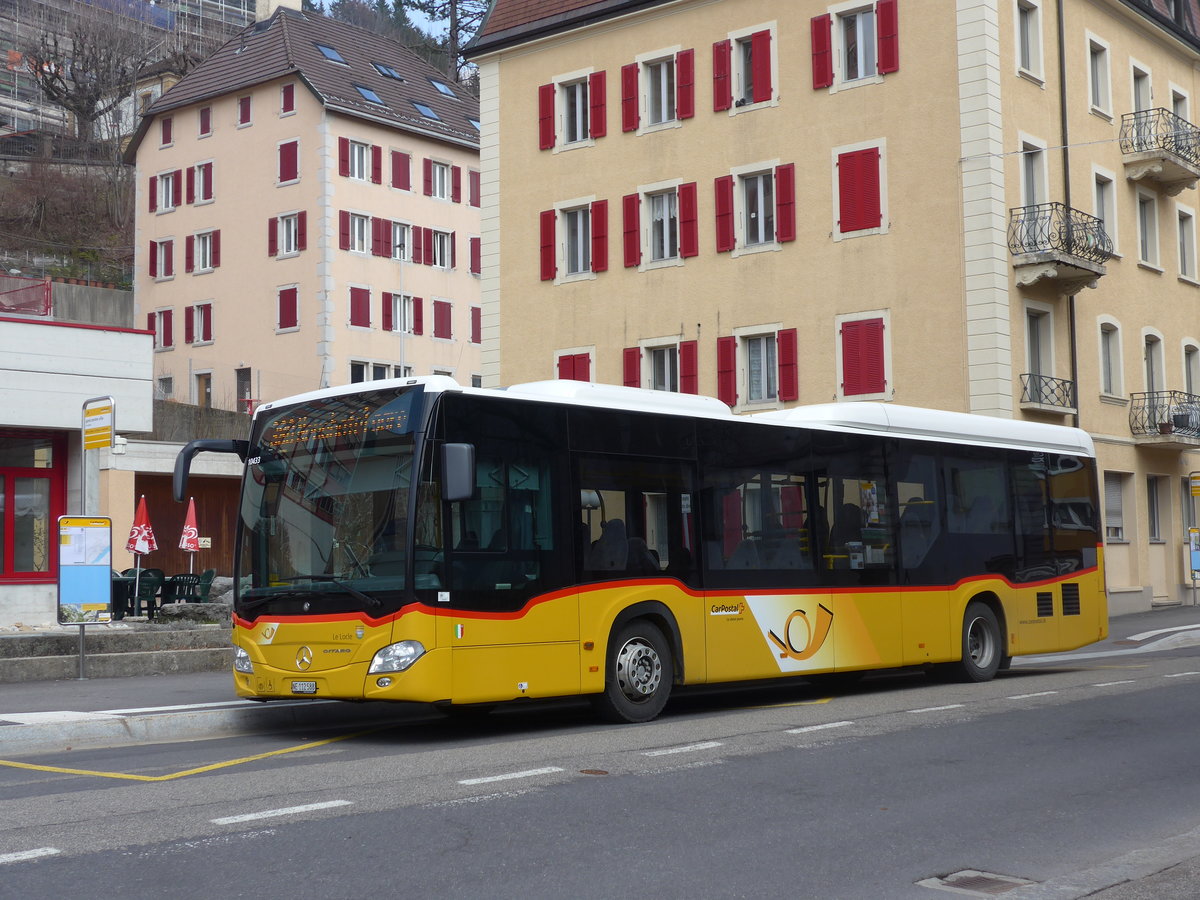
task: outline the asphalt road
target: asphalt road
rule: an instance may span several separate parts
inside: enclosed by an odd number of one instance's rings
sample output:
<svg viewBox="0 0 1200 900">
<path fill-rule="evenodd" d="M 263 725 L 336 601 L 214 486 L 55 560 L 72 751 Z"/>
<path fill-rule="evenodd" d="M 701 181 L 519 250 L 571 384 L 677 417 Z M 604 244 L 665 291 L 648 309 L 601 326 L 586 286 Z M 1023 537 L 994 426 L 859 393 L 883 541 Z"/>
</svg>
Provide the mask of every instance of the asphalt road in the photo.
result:
<svg viewBox="0 0 1200 900">
<path fill-rule="evenodd" d="M 364 728 L 306 728 L 267 734 L 43 754 L 0 764 L 0 897 L 70 896 L 84 892 L 139 897 L 356 897 L 368 895 L 462 897 L 614 897 L 632 893 L 669 897 L 933 898 L 949 894 L 919 882 L 946 876 L 961 887 L 990 875 L 1033 882 L 1002 895 L 1011 898 L 1083 897 L 1105 889 L 1104 900 L 1195 896 L 1186 866 L 1200 853 L 1200 780 L 1194 776 L 1200 709 L 1200 648 L 1184 645 L 1151 653 L 1081 653 L 1015 669 L 984 685 L 937 685 L 915 674 L 886 674 L 834 695 L 804 686 L 694 692 L 675 700 L 662 720 L 636 727 L 599 725 L 580 702 L 511 707 L 476 723 L 447 721 L 418 706 Z"/>
</svg>

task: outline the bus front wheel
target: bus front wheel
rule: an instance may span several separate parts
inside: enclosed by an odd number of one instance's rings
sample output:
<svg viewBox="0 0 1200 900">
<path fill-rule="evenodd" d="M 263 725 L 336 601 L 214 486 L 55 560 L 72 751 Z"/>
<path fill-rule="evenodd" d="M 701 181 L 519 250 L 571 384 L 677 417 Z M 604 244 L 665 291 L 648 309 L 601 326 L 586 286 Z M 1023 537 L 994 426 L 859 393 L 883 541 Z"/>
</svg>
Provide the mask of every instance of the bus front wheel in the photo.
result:
<svg viewBox="0 0 1200 900">
<path fill-rule="evenodd" d="M 673 681 L 673 664 L 670 646 L 659 628 L 643 618 L 626 624 L 610 642 L 606 666 L 605 690 L 594 697 L 594 702 L 600 715 L 608 721 L 619 723 L 638 723 L 650 721 L 660 714 L 668 699 Z"/>
<path fill-rule="evenodd" d="M 962 658 L 956 667 L 959 680 L 970 682 L 984 682 L 992 679 L 1000 667 L 1004 656 L 1001 633 L 996 615 L 988 605 L 978 600 L 968 604 L 964 617 L 962 635 Z"/>
</svg>

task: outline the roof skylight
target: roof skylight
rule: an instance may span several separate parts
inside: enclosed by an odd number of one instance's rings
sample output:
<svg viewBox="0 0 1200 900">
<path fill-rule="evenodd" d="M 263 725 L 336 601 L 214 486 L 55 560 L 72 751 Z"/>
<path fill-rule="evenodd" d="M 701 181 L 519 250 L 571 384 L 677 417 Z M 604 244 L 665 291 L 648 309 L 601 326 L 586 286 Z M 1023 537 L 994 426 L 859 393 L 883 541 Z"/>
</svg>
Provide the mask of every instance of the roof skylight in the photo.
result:
<svg viewBox="0 0 1200 900">
<path fill-rule="evenodd" d="M 372 62 L 373 67 L 383 76 L 389 78 L 400 81 L 404 80 L 398 71 L 392 66 L 378 62 Z"/>
<path fill-rule="evenodd" d="M 326 59 L 342 64 L 346 64 L 346 60 L 341 55 L 335 48 L 329 45 L 318 43 L 314 44 Z"/>
<path fill-rule="evenodd" d="M 364 99 L 373 104 L 384 105 L 383 101 L 373 89 L 359 84 L 353 85 Z"/>
<path fill-rule="evenodd" d="M 412 101 L 414 106 L 421 114 L 423 116 L 432 120 L 440 121 L 440 118 L 434 110 L 427 105 L 417 101 Z"/>
</svg>

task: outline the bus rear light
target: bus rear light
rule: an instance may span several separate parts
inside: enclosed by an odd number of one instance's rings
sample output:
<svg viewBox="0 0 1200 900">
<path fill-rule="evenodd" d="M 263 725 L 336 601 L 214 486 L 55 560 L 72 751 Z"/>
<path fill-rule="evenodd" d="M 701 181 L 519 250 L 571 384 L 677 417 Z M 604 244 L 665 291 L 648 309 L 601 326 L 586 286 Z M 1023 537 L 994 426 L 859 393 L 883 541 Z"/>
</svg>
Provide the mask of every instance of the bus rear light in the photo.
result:
<svg viewBox="0 0 1200 900">
<path fill-rule="evenodd" d="M 246 650 L 239 646 L 234 646 L 234 668 L 236 672 L 247 674 L 253 674 L 254 671 L 252 662 Z"/>
<path fill-rule="evenodd" d="M 376 653 L 369 667 L 369 674 L 374 674 L 405 671 L 426 652 L 424 646 L 419 641 L 405 640 L 385 647 Z"/>
</svg>

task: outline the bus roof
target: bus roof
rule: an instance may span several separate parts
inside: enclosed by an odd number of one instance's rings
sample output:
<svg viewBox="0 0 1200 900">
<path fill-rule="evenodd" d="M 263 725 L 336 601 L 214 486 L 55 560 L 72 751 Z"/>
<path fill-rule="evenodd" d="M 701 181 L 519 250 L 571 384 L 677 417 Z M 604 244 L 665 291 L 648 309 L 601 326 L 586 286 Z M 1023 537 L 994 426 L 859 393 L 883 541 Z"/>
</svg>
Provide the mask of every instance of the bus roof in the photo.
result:
<svg viewBox="0 0 1200 900">
<path fill-rule="evenodd" d="M 1095 457 L 1091 436 L 1081 429 L 1019 420 L 897 405 L 890 403 L 859 401 L 811 405 L 736 417 L 724 402 L 711 397 L 562 379 L 517 384 L 501 390 L 465 387 L 449 376 L 436 375 L 356 383 L 315 391 L 260 405 L 254 415 L 279 406 L 353 393 L 366 389 L 395 388 L 420 384 L 430 393 L 452 392 L 488 396 L 510 396 L 515 398 L 630 411 L 843 431 L 953 443 L 1020 448 Z"/>
</svg>

